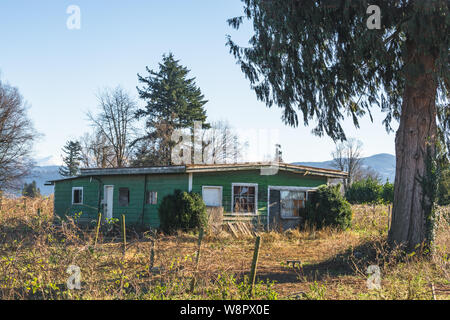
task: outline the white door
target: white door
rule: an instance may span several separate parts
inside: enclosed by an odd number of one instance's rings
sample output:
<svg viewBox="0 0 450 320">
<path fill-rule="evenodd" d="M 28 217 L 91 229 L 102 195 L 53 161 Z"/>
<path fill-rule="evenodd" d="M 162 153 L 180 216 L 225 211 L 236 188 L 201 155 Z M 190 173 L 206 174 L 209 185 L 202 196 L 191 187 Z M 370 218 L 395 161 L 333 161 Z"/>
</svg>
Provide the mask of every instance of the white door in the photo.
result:
<svg viewBox="0 0 450 320">
<path fill-rule="evenodd" d="M 221 187 L 204 186 L 202 190 L 202 196 L 203 200 L 207 206 L 217 207 L 222 206 L 222 187 Z"/>
<path fill-rule="evenodd" d="M 107 219 L 111 219 L 113 216 L 113 196 L 114 186 L 105 186 L 104 189 L 104 201 L 106 216 Z"/>
</svg>

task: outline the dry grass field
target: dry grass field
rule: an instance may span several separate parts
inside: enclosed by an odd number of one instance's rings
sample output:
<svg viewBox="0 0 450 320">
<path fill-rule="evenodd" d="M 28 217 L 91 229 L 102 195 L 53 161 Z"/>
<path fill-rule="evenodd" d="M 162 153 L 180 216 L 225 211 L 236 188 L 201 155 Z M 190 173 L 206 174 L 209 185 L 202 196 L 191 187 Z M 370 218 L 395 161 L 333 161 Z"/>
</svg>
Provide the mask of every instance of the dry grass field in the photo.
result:
<svg viewBox="0 0 450 320">
<path fill-rule="evenodd" d="M 261 232 L 261 246 L 257 271 L 257 283 L 251 297 L 248 282 L 255 240 L 251 237 L 235 238 L 226 233 L 204 235 L 198 267 L 196 270 L 196 260 L 198 235 L 182 233 L 170 236 L 127 229 L 127 245 L 124 253 L 122 235 L 119 226 L 102 227 L 98 241 L 95 246 L 95 228 L 79 229 L 75 218 L 55 224 L 52 215 L 52 198 L 3 200 L 0 211 L 0 299 L 288 299 L 450 299 L 450 207 L 440 208 L 434 254 L 427 258 L 412 254 L 406 255 L 399 250 L 388 252 L 385 241 L 388 228 L 388 206 L 353 206 L 353 227 L 342 233 L 332 229 L 316 230 L 312 227 L 283 233 Z M 381 287 L 369 290 L 367 268 L 371 265 L 379 266 Z M 71 275 L 66 271 L 71 264 L 80 268 L 80 289 L 68 289 L 67 281 Z M 287 264 L 287 260 L 300 260 L 302 266 Z"/>
</svg>

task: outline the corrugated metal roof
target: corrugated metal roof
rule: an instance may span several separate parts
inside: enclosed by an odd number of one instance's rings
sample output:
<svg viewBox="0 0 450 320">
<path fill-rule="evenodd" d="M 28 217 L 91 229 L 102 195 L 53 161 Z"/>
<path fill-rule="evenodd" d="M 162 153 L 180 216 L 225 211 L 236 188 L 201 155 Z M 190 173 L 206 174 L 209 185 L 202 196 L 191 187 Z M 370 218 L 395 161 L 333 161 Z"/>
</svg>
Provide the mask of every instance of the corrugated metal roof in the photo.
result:
<svg viewBox="0 0 450 320">
<path fill-rule="evenodd" d="M 345 172 L 337 170 L 312 167 L 282 163 L 258 162 L 252 163 L 226 164 L 200 165 L 186 165 L 186 172 L 204 172 L 227 171 L 250 170 L 265 170 L 269 172 L 276 170 L 281 170 L 294 172 L 313 175 L 328 176 L 328 177 L 345 178 L 348 174 Z"/>
<path fill-rule="evenodd" d="M 187 171 L 185 166 L 161 166 L 159 167 L 137 167 L 115 168 L 89 168 L 80 170 L 82 176 L 88 176 L 111 175 L 131 175 L 154 174 L 179 173 L 183 173 Z"/>
<path fill-rule="evenodd" d="M 220 172 L 229 171 L 252 170 L 261 170 L 261 174 L 267 174 L 265 175 L 275 174 L 277 170 L 288 171 L 305 175 L 309 175 L 324 176 L 334 178 L 343 178 L 347 177 L 348 173 L 339 170 L 327 169 L 281 163 L 257 162 L 250 163 L 222 164 L 204 164 L 200 165 L 196 164 L 192 165 L 171 166 L 149 167 L 106 168 L 93 168 L 81 169 L 80 176 L 48 181 L 52 184 L 59 181 L 70 180 L 82 177 L 97 176 L 120 175 L 134 175 L 157 174 L 184 173 L 207 172 Z"/>
</svg>

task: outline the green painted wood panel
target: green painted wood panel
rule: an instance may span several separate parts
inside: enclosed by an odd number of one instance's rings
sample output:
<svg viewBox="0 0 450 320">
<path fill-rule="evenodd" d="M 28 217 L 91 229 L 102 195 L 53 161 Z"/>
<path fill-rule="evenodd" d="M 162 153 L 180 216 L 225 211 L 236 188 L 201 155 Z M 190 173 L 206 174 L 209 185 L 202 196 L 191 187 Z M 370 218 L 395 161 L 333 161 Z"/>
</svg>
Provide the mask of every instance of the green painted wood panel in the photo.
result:
<svg viewBox="0 0 450 320">
<path fill-rule="evenodd" d="M 276 175 L 261 175 L 259 170 L 251 170 L 247 171 L 222 172 L 200 173 L 193 173 L 193 191 L 202 194 L 202 186 L 222 186 L 223 190 L 222 198 L 225 213 L 231 213 L 232 199 L 232 183 L 251 183 L 258 184 L 258 215 L 263 216 L 267 216 L 267 208 L 268 186 L 281 186 L 304 187 L 317 187 L 328 182 L 326 177 L 310 176 L 305 176 L 301 174 L 283 171 L 280 170 Z"/>
<path fill-rule="evenodd" d="M 104 186 L 109 185 L 114 186 L 113 199 L 113 218 L 120 218 L 122 214 L 125 214 L 127 224 L 139 224 L 143 223 L 152 227 L 159 227 L 158 207 L 164 196 L 172 193 L 177 189 L 184 191 L 188 191 L 188 174 L 165 174 L 163 175 L 148 175 L 106 176 L 90 179 L 90 177 L 81 177 L 77 179 L 55 182 L 55 193 L 54 208 L 56 215 L 62 217 L 82 212 L 80 221 L 86 222 L 95 220 L 99 211 L 98 208 L 102 211 L 102 206 L 98 204 L 104 197 Z M 72 187 L 83 187 L 83 205 L 72 205 Z M 119 206 L 119 192 L 120 188 L 129 188 L 129 204 L 126 206 Z M 157 205 L 145 204 L 145 191 L 157 191 Z"/>
</svg>

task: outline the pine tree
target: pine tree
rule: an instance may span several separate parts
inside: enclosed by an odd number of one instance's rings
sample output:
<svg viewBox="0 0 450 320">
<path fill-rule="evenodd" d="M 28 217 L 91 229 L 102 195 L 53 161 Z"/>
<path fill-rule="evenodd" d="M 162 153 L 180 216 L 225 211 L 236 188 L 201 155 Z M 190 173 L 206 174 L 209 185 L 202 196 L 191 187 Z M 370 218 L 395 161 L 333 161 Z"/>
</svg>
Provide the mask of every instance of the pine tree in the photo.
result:
<svg viewBox="0 0 450 320">
<path fill-rule="evenodd" d="M 41 189 L 37 188 L 36 181 L 33 180 L 32 183 L 29 184 L 25 183 L 23 188 L 22 191 L 22 196 L 32 198 L 38 197 L 41 195 L 40 190 Z"/>
<path fill-rule="evenodd" d="M 302 114 L 303 124 L 308 125 L 312 120 L 318 124 L 312 131 L 318 135 L 327 134 L 335 140 L 344 140 L 346 136 L 340 123 L 347 114 L 358 128 L 358 118 L 371 113 L 372 108 L 381 108 L 387 115 L 384 121 L 387 131 L 391 130 L 391 120 L 399 120 L 399 126 L 396 136 L 396 168 L 395 195 L 389 241 L 391 245 L 404 245 L 411 250 L 423 242 L 428 242 L 425 219 L 431 214 L 433 195 L 427 193 L 420 181 L 427 173 L 427 159 L 434 158 L 437 129 L 437 110 L 439 105 L 447 107 L 450 83 L 449 62 L 449 0 L 361 0 L 357 1 L 343 0 L 328 1 L 322 0 L 243 0 L 245 16 L 230 19 L 229 24 L 237 30 L 246 19 L 251 20 L 255 34 L 250 38 L 249 47 L 241 47 L 229 38 L 227 43 L 260 100 L 264 101 L 269 107 L 275 104 L 284 110 L 282 119 L 287 125 L 297 126 L 299 122 L 298 112 Z"/>
<path fill-rule="evenodd" d="M 143 84 L 143 88 L 137 88 L 139 97 L 146 102 L 145 108 L 137 111 L 137 118 L 145 118 L 146 122 L 146 135 L 136 140 L 134 144 L 138 145 L 143 143 L 149 145 L 145 147 L 139 147 L 135 157 L 134 165 L 171 165 L 171 151 L 174 145 L 170 138 L 174 129 L 192 128 L 195 120 L 203 123 L 205 128 L 209 126 L 206 123 L 206 111 L 203 106 L 207 103 L 200 89 L 195 85 L 195 78 L 188 78 L 189 69 L 179 64 L 179 60 L 176 60 L 171 52 L 169 55 L 164 55 L 158 71 L 151 70 L 147 67 L 148 76 L 144 77 L 138 74 L 138 81 Z"/>
<path fill-rule="evenodd" d="M 82 149 L 81 145 L 79 141 L 71 141 L 70 139 L 62 149 L 63 153 L 66 155 L 62 157 L 64 165 L 59 168 L 59 173 L 64 177 L 69 177 L 76 176 L 79 172 L 80 167 L 82 159 L 83 159 L 81 153 Z"/>
</svg>

